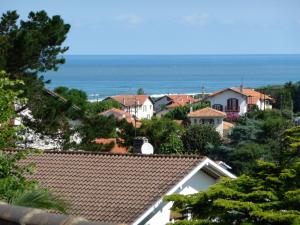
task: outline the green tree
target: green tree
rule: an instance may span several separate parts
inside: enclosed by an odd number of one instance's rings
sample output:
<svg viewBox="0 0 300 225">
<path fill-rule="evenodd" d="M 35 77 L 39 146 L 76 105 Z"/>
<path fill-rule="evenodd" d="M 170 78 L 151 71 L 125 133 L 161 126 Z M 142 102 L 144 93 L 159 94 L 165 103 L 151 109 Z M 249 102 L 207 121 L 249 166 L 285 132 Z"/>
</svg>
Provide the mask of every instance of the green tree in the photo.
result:
<svg viewBox="0 0 300 225">
<path fill-rule="evenodd" d="M 140 136 L 144 136 L 148 138 L 150 143 L 153 145 L 156 154 L 160 153 L 161 145 L 168 142 L 168 139 L 171 134 L 181 135 L 183 129 L 180 125 L 173 121 L 167 118 L 158 118 L 154 117 L 150 120 L 144 120 L 143 119 L 141 128 L 137 131 Z"/>
<path fill-rule="evenodd" d="M 143 88 L 139 88 L 137 91 L 137 95 L 145 95 L 145 92 Z"/>
<path fill-rule="evenodd" d="M 179 135 L 175 133 L 173 133 L 169 135 L 165 143 L 161 144 L 159 152 L 162 154 L 182 154 L 185 152 L 184 149 L 183 143 Z"/>
<path fill-rule="evenodd" d="M 17 138 L 16 133 L 19 129 L 13 126 L 14 120 L 16 117 L 15 107 L 18 105 L 20 106 L 26 103 L 26 99 L 20 97 L 23 91 L 17 91 L 14 89 L 16 85 L 23 85 L 23 82 L 19 80 L 13 81 L 9 79 L 7 74 L 3 71 L 0 71 L 0 149 L 3 148 L 16 146 L 15 145 Z"/>
<path fill-rule="evenodd" d="M 57 99 L 53 98 L 45 89 L 45 82 L 48 83 L 50 81 L 45 81 L 43 77 L 39 76 L 39 72 L 45 72 L 49 70 L 57 70 L 59 65 L 65 62 L 62 56 L 68 49 L 68 47 L 61 47 L 70 28 L 70 24 L 65 24 L 60 16 L 49 17 L 45 11 L 34 12 L 30 12 L 27 20 L 19 20 L 19 16 L 16 11 L 8 11 L 2 15 L 0 23 L 0 70 L 5 70 L 8 74 L 10 79 L 20 79 L 26 84 L 21 86 L 15 85 L 16 90 L 23 90 L 23 96 L 30 100 L 17 111 L 21 111 L 25 109 L 29 109 L 34 117 L 35 121 L 23 120 L 26 126 L 31 126 L 32 129 L 38 129 L 38 132 L 45 131 L 46 134 L 53 133 L 62 132 L 65 128 L 67 124 L 63 115 L 65 111 L 69 109 L 70 105 L 57 103 Z"/>
<path fill-rule="evenodd" d="M 65 104 L 69 106 L 76 106 L 80 109 L 76 110 L 73 109 L 75 108 L 69 107 L 65 113 L 68 118 L 75 119 L 82 118 L 86 109 L 88 102 L 87 95 L 84 91 L 76 89 L 70 89 L 66 87 L 62 87 L 62 86 L 54 89 L 54 92 L 58 94 L 67 100 L 67 101 Z"/>
<path fill-rule="evenodd" d="M 120 103 L 112 99 L 109 99 L 105 100 L 97 102 L 88 102 L 86 108 L 86 115 L 89 116 L 94 116 L 104 111 L 114 108 L 120 109 L 121 107 Z"/>
<path fill-rule="evenodd" d="M 182 137 L 182 139 L 185 148 L 189 153 L 205 155 L 209 156 L 211 152 L 212 149 L 217 147 L 222 144 L 221 143 L 221 138 L 219 134 L 215 129 L 215 128 L 210 125 L 209 125 L 203 124 L 205 125 L 193 125 L 189 126 Z"/>
<path fill-rule="evenodd" d="M 174 224 L 215 224 L 221 225 L 225 224 L 250 225 L 295 225 L 300 223 L 300 154 L 299 150 L 300 142 L 299 138 L 300 130 L 299 126 L 286 131 L 284 141 L 286 148 L 283 150 L 282 159 L 277 163 L 258 161 L 255 168 L 248 174 L 243 175 L 234 180 L 230 179 L 224 179 L 209 188 L 209 189 L 190 196 L 175 195 L 164 197 L 168 201 L 175 201 L 173 209 L 181 213 L 192 212 L 193 217 L 193 221 L 179 221 Z"/>
<path fill-rule="evenodd" d="M 210 104 L 206 102 L 199 102 L 201 103 L 193 104 L 188 104 L 183 106 L 179 106 L 171 110 L 167 113 L 163 116 L 174 120 L 186 120 L 187 118 L 188 112 L 189 114 L 191 107 L 193 111 L 204 108 L 209 106 Z"/>
</svg>

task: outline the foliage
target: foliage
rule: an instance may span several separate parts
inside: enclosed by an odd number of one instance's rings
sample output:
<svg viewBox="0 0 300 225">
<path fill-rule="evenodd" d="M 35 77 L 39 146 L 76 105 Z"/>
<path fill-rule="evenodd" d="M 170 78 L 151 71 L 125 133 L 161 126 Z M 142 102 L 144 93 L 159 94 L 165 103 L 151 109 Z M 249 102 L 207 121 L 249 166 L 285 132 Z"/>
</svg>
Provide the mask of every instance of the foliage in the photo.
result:
<svg viewBox="0 0 300 225">
<path fill-rule="evenodd" d="M 221 138 L 219 134 L 215 129 L 213 126 L 204 124 L 202 125 L 192 125 L 188 127 L 184 134 L 182 138 L 185 148 L 189 153 L 195 153 L 209 156 L 210 152 L 211 146 L 216 147 L 220 145 L 221 145 Z"/>
<path fill-rule="evenodd" d="M 209 105 L 209 103 L 205 102 L 200 102 L 202 103 L 192 104 L 188 104 L 183 106 L 179 106 L 171 110 L 163 116 L 174 120 L 185 120 L 187 119 L 187 115 L 190 111 L 191 107 L 193 111 L 203 108 L 208 107 Z"/>
<path fill-rule="evenodd" d="M 166 140 L 166 142 L 161 144 L 159 152 L 162 154 L 182 154 L 185 152 L 184 149 L 183 143 L 181 139 L 178 134 L 173 133 L 171 134 L 170 134 Z"/>
<path fill-rule="evenodd" d="M 156 154 L 160 153 L 161 146 L 163 143 L 167 143 L 168 138 L 171 134 L 175 134 L 180 135 L 183 129 L 180 125 L 173 121 L 167 118 L 158 118 L 154 117 L 150 120 L 144 120 L 143 119 L 141 128 L 137 131 L 140 136 L 144 136 L 148 138 L 150 143 L 154 146 L 154 151 Z"/>
<path fill-rule="evenodd" d="M 32 163 L 24 165 L 18 162 L 25 159 L 28 155 L 40 153 L 37 151 L 27 150 L 20 151 L 12 153 L 0 151 L 0 199 L 10 204 L 12 204 L 37 208 L 49 209 L 56 210 L 63 213 L 66 213 L 68 208 L 68 203 L 58 196 L 55 195 L 45 188 L 40 187 L 37 181 L 33 180 L 27 179 L 27 176 L 33 174 L 36 166 Z"/>
<path fill-rule="evenodd" d="M 98 116 L 94 116 L 89 118 L 85 118 L 82 125 L 78 127 L 77 132 L 79 132 L 82 139 L 82 141 L 79 145 L 79 146 L 74 145 L 73 147 L 79 148 L 80 149 L 92 151 L 93 150 L 103 150 L 107 151 L 105 147 L 94 143 L 95 138 L 108 138 L 115 137 L 117 136 L 116 131 L 117 120 L 113 117 Z M 65 147 L 69 147 L 71 146 L 67 146 Z"/>
<path fill-rule="evenodd" d="M 179 212 L 184 213 L 191 211 L 193 216 L 193 220 L 190 224 L 231 224 L 279 225 L 285 225 L 300 224 L 300 163 L 299 140 L 300 126 L 285 131 L 284 141 L 287 145 L 284 149 L 279 163 L 257 161 L 256 165 L 250 173 L 241 176 L 234 180 L 225 178 L 218 183 L 210 187 L 207 191 L 203 191 L 193 195 L 188 196 L 184 196 L 176 194 L 164 198 L 168 201 L 175 201 L 173 209 Z M 179 222 L 174 224 L 188 224 L 190 222 Z"/>
<path fill-rule="evenodd" d="M 27 20 L 19 20 L 19 15 L 14 11 L 8 11 L 2 15 L 0 23 L 0 70 L 5 70 L 8 74 L 10 79 L 20 79 L 26 84 L 21 86 L 16 85 L 16 90 L 23 90 L 23 96 L 31 100 L 17 111 L 21 111 L 28 108 L 35 119 L 35 121 L 28 119 L 23 121 L 25 125 L 43 134 L 57 134 L 59 129 L 61 133 L 67 126 L 64 112 L 69 110 L 70 105 L 62 103 L 45 91 L 45 82 L 43 77 L 38 76 L 38 72 L 45 72 L 49 70 L 57 70 L 59 65 L 65 62 L 62 54 L 66 52 L 68 48 L 62 45 L 70 28 L 70 24 L 65 24 L 60 16 L 54 16 L 50 18 L 45 11 L 34 12 L 30 12 Z"/>
<path fill-rule="evenodd" d="M 274 98 L 274 102 L 273 104 L 277 109 L 284 110 L 292 110 L 295 112 L 300 112 L 300 81 L 296 82 L 297 83 L 287 82 L 286 84 L 282 85 L 276 85 L 263 87 L 258 90 L 261 91 L 267 94 L 272 96 Z"/>
<path fill-rule="evenodd" d="M 77 119 L 82 117 L 85 110 L 86 110 L 87 100 L 87 94 L 83 91 L 76 89 L 68 89 L 70 88 L 60 86 L 60 87 L 55 88 L 54 91 L 55 92 L 66 99 L 68 101 L 65 104 L 72 106 L 76 106 L 80 108 L 80 110 L 75 110 L 71 107 L 69 107 L 65 113 L 67 117 L 71 118 L 72 119 Z"/>
<path fill-rule="evenodd" d="M 137 95 L 145 95 L 145 92 L 143 88 L 139 88 L 137 91 Z"/>
<path fill-rule="evenodd" d="M 292 120 L 287 116 L 283 115 L 279 110 L 268 110 L 264 111 L 255 111 L 247 114 L 238 120 L 229 137 L 231 142 L 214 150 L 214 159 L 222 160 L 228 163 L 233 167 L 233 171 L 237 174 L 240 174 L 251 171 L 256 164 L 256 160 L 265 160 L 273 162 L 277 162 L 281 156 L 282 145 L 281 142 L 282 136 L 286 129 L 293 126 Z"/>
<path fill-rule="evenodd" d="M 94 116 L 104 111 L 114 108 L 120 109 L 121 107 L 120 103 L 112 99 L 109 99 L 105 100 L 97 102 L 88 102 L 86 108 L 86 115 L 89 116 Z"/>
<path fill-rule="evenodd" d="M 28 73 L 35 74 L 38 72 L 44 72 L 48 70 L 56 70 L 58 69 L 57 65 L 64 63 L 64 59 L 59 55 L 67 51 L 68 47 L 61 47 L 61 45 L 66 38 L 66 35 L 70 28 L 70 25 L 64 23 L 60 16 L 54 16 L 50 19 L 45 11 L 35 12 L 30 12 L 27 21 L 22 20 L 18 22 L 19 15 L 14 11 L 9 11 L 2 15 L 0 25 L 1 48 L 0 63 L 1 69 L 5 69 L 12 77 L 20 79 Z"/>
<path fill-rule="evenodd" d="M 0 148 L 11 147 L 15 145 L 17 128 L 12 125 L 16 116 L 15 109 L 16 105 L 21 105 L 26 103 L 26 99 L 20 97 L 23 91 L 17 91 L 14 89 L 16 85 L 23 85 L 23 82 L 19 80 L 14 81 L 9 79 L 7 74 L 3 71 L 0 71 Z"/>
</svg>

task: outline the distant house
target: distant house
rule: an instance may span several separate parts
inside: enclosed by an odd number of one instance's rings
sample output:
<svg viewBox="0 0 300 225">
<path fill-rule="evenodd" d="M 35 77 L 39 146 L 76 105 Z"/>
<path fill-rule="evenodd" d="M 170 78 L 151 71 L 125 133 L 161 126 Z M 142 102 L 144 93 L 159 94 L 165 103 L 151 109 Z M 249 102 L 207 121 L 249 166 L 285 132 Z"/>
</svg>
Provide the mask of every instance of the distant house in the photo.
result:
<svg viewBox="0 0 300 225">
<path fill-rule="evenodd" d="M 151 119 L 153 115 L 154 110 L 153 107 L 153 103 L 149 96 L 145 95 L 119 95 L 115 96 L 112 96 L 106 99 L 112 99 L 120 103 L 124 111 L 129 113 L 139 119 Z"/>
<path fill-rule="evenodd" d="M 211 107 L 205 107 L 207 108 L 200 109 L 189 113 L 188 116 L 189 119 L 192 125 L 197 124 L 209 124 L 213 126 L 219 133 L 222 137 L 223 135 L 224 124 L 223 120 L 226 116 L 226 113 L 219 111 L 215 109 L 209 108 Z"/>
<path fill-rule="evenodd" d="M 269 96 L 264 94 L 248 88 L 243 88 L 242 86 L 239 88 L 227 88 L 213 93 L 206 97 L 206 100 L 210 102 L 212 108 L 225 112 L 228 115 L 243 115 L 247 112 L 251 111 L 254 106 L 261 110 L 268 109 L 272 108 L 271 102 L 274 100 Z"/>
<path fill-rule="evenodd" d="M 156 100 L 154 104 L 154 108 L 155 112 L 158 112 L 163 110 L 166 109 L 170 110 L 175 108 L 179 106 L 183 106 L 187 104 L 191 104 L 197 102 L 198 100 L 193 98 L 191 95 L 183 94 L 174 94 L 170 95 L 166 95 Z"/>
<path fill-rule="evenodd" d="M 104 145 L 108 145 L 112 144 L 113 146 L 111 150 L 109 151 L 112 153 L 119 153 L 123 154 L 124 153 L 128 153 L 128 148 L 122 146 L 121 144 L 124 143 L 124 140 L 119 138 L 97 138 L 96 140 L 95 138 L 95 143 Z"/>
<path fill-rule="evenodd" d="M 112 224 L 116 224 L 120 223 L 138 225 L 162 225 L 168 223 L 172 219 L 171 210 L 172 202 L 165 202 L 162 200 L 163 196 L 177 193 L 186 195 L 196 193 L 206 189 L 223 177 L 235 178 L 236 177 L 222 166 L 206 157 L 191 155 L 167 155 L 118 154 L 104 153 L 78 152 L 44 152 L 43 154 L 33 155 L 26 159 L 24 163 L 35 162 L 37 172 L 30 177 L 37 179 L 44 185 L 65 198 L 71 205 L 70 214 L 74 216 L 80 216 L 92 221 Z"/>
<path fill-rule="evenodd" d="M 105 116 L 107 117 L 112 116 L 119 120 L 125 119 L 128 123 L 130 123 L 138 128 L 141 126 L 141 122 L 140 121 L 136 119 L 128 112 L 126 112 L 123 110 L 115 108 L 113 108 L 108 110 L 107 110 L 103 112 L 99 113 L 99 115 Z"/>
</svg>

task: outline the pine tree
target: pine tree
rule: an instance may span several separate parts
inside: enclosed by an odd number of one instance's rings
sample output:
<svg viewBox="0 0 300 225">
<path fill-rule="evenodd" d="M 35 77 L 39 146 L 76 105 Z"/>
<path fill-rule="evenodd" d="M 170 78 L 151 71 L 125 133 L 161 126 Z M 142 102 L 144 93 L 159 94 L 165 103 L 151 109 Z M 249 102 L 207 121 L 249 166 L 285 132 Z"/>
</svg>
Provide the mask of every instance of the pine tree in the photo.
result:
<svg viewBox="0 0 300 225">
<path fill-rule="evenodd" d="M 251 173 L 243 175 L 234 180 L 225 178 L 205 191 L 189 196 L 176 195 L 166 196 L 164 200 L 171 201 L 175 201 L 173 209 L 181 213 L 192 212 L 193 217 L 193 221 L 179 221 L 175 224 L 214 224 L 223 225 L 227 224 L 246 225 L 293 225 L 300 224 L 300 126 L 287 130 L 284 135 L 282 156 L 281 154 L 281 160 L 275 163 L 261 161 L 257 161 L 257 165 Z"/>
</svg>

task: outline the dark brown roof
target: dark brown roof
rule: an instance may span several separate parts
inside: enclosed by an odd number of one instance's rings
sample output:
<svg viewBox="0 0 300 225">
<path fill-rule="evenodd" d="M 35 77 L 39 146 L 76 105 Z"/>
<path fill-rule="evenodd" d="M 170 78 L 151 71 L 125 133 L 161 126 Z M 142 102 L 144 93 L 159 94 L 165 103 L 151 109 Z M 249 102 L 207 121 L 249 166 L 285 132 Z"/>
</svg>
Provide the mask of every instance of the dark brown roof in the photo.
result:
<svg viewBox="0 0 300 225">
<path fill-rule="evenodd" d="M 30 156 L 25 162 L 36 162 L 37 172 L 33 177 L 39 180 L 45 185 L 64 197 L 71 203 L 72 207 L 71 214 L 75 216 L 81 216 L 92 221 L 98 221 L 112 223 L 131 223 L 140 216 L 151 206 L 165 194 L 177 183 L 203 160 L 203 157 L 191 156 L 174 156 L 150 155 L 118 154 L 75 152 L 46 152 L 40 155 Z"/>
</svg>

